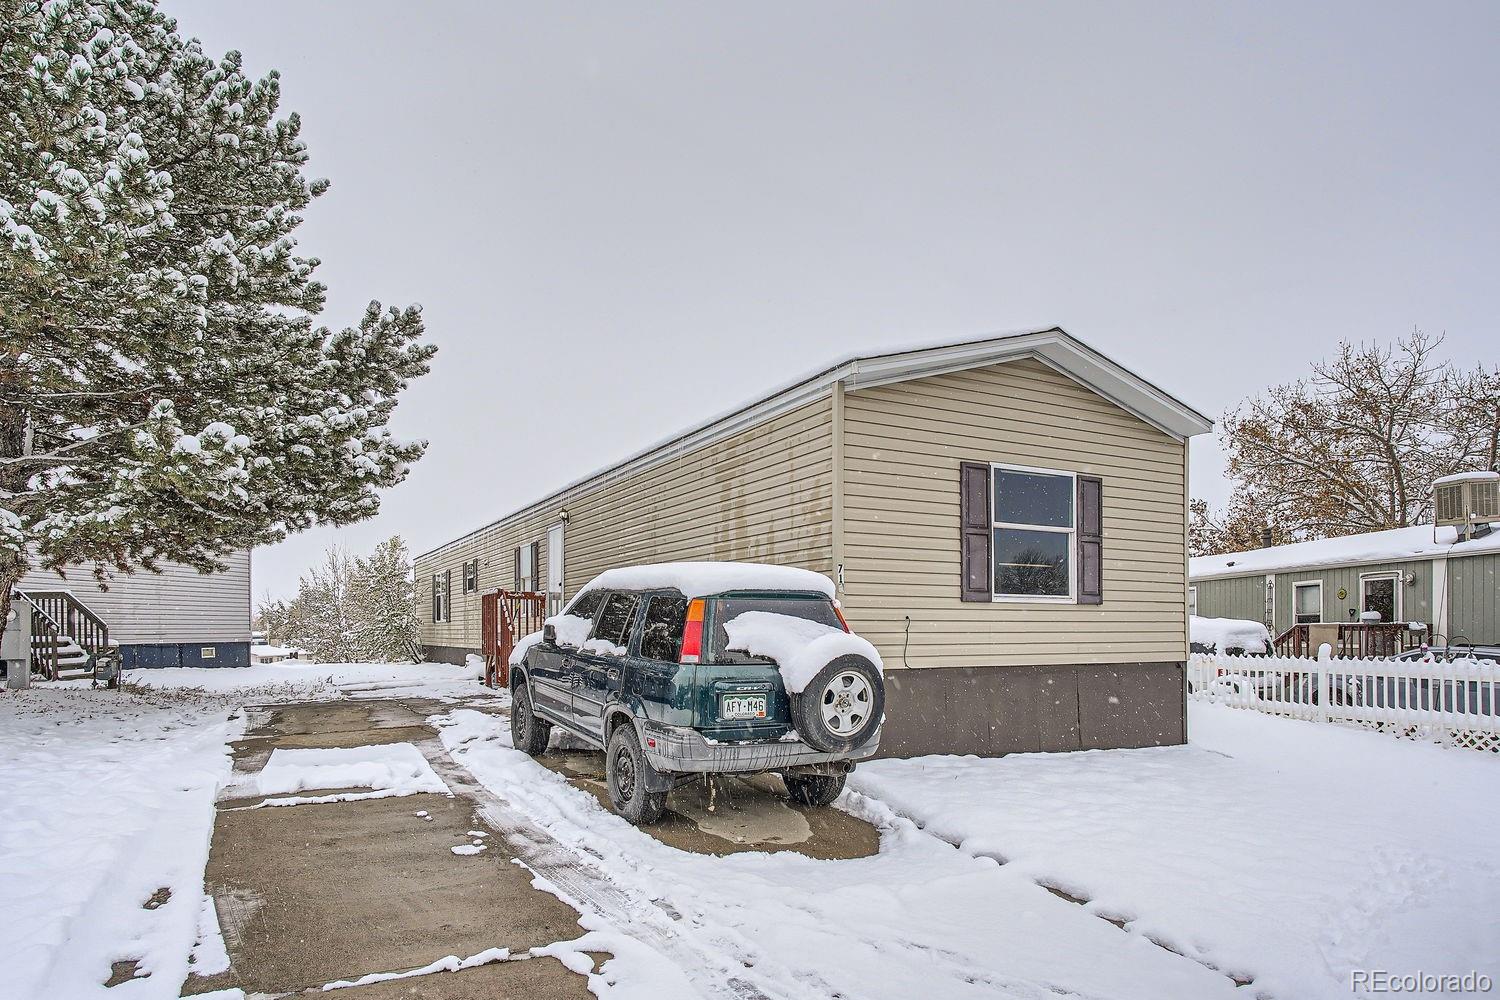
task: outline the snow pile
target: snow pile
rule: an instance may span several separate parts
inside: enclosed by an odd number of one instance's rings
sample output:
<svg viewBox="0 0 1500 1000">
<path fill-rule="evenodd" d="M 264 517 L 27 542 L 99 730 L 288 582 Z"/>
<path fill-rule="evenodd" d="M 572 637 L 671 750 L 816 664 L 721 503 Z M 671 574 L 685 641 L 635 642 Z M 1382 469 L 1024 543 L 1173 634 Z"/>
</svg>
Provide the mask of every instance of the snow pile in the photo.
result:
<svg viewBox="0 0 1500 1000">
<path fill-rule="evenodd" d="M 600 972 L 635 997 L 722 996 L 731 981 L 736 995 L 779 997 L 857 997 L 861 1000 L 1068 996 L 1132 1000 L 1227 1000 L 1241 996 L 1230 979 L 1132 936 L 1047 891 L 1010 866 L 962 853 L 862 795 L 843 800 L 882 833 L 879 854 L 850 860 L 820 862 L 792 852 L 701 855 L 675 850 L 608 811 L 591 795 L 511 747 L 506 720 L 465 708 L 434 720 L 453 758 L 555 842 L 545 853 L 568 878 L 561 889 L 542 874 L 533 882 L 581 910 L 580 923 L 592 932 L 567 949 L 608 951 L 615 956 Z M 598 896 L 579 898 L 579 889 L 604 885 Z M 602 996 L 614 995 L 592 976 L 589 986 Z M 557 954 L 558 945 L 535 953 Z"/>
<path fill-rule="evenodd" d="M 1247 620 L 1189 616 L 1190 640 L 1193 644 L 1209 647 L 1216 652 L 1225 652 L 1231 649 L 1241 649 L 1248 653 L 1264 653 L 1270 651 L 1272 638 L 1266 626 L 1262 622 Z"/>
<path fill-rule="evenodd" d="M 1493 852 L 1493 833 L 1500 825 L 1500 763 L 1492 755 L 1423 745 L 1358 730 L 1296 721 L 1194 702 L 1190 706 L 1190 746 L 1011 756 L 995 759 L 948 756 L 867 762 L 850 776 L 850 788 L 879 798 L 970 855 L 1005 858 L 1006 868 L 1084 899 L 1089 912 L 1122 921 L 1134 941 L 1157 940 L 1194 959 L 1255 981 L 1247 995 L 1335 1000 L 1349 998 L 1351 970 L 1492 970 L 1500 948 L 1500 863 Z"/>
<path fill-rule="evenodd" d="M 1221 555 L 1192 557 L 1189 561 L 1189 576 L 1192 581 L 1280 571 L 1288 569 L 1439 556 L 1500 552 L 1500 529 L 1484 537 L 1458 542 L 1456 529 L 1451 526 L 1436 528 L 1431 524 L 1277 546 Z"/>
<path fill-rule="evenodd" d="M 349 748 L 275 749 L 263 769 L 254 779 L 257 792 L 264 796 L 299 792 L 308 789 L 367 788 L 384 796 L 401 796 L 426 792 L 444 794 L 448 790 L 419 750 L 410 742 Z"/>
<path fill-rule="evenodd" d="M 484 657 L 478 654 L 468 653 L 465 657 L 464 672 L 466 677 L 477 680 L 482 680 L 485 675 L 485 664 Z"/>
<path fill-rule="evenodd" d="M 638 590 L 675 588 L 688 598 L 703 597 L 729 591 L 761 590 L 823 593 L 832 599 L 835 592 L 833 582 L 824 575 L 796 567 L 734 562 L 676 562 L 618 568 L 599 574 L 578 592 L 605 589 Z"/>
<path fill-rule="evenodd" d="M 300 659 L 240 668 L 143 668 L 124 671 L 123 678 L 135 690 L 178 691 L 221 696 L 226 704 L 242 702 L 265 703 L 345 697 L 355 698 L 390 697 L 410 692 L 449 701 L 481 697 L 509 697 L 504 693 L 477 686 L 462 666 L 439 663 L 351 663 L 314 663 Z"/>
<path fill-rule="evenodd" d="M 576 647 L 583 647 L 592 628 L 593 619 L 564 613 L 545 619 L 544 625 L 552 625 L 556 631 L 558 644 Z M 523 637 L 516 642 L 508 661 L 513 666 L 519 665 L 528 650 L 542 639 L 543 632 L 539 630 Z M 614 655 L 624 655 L 623 650 Z M 612 646 L 605 641 L 604 646 Z"/>
<path fill-rule="evenodd" d="M 835 658 L 849 653 L 867 657 L 879 671 L 883 671 L 883 663 L 877 650 L 867 640 L 839 628 L 797 617 L 762 611 L 746 611 L 724 624 L 729 649 L 767 658 L 775 661 L 787 692 L 794 694 L 802 692 L 822 668 Z"/>
</svg>

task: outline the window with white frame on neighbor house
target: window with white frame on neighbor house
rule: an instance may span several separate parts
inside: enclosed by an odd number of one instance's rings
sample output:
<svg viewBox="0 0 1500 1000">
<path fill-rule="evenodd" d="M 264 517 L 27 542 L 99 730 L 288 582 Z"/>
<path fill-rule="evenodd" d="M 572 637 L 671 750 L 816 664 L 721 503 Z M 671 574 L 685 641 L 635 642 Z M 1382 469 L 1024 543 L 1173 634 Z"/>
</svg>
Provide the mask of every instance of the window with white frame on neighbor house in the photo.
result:
<svg viewBox="0 0 1500 1000">
<path fill-rule="evenodd" d="M 1076 482 L 1073 473 L 995 465 L 992 474 L 993 587 L 996 598 L 1070 599 L 1073 595 L 1076 518 L 1075 508 Z"/>
</svg>

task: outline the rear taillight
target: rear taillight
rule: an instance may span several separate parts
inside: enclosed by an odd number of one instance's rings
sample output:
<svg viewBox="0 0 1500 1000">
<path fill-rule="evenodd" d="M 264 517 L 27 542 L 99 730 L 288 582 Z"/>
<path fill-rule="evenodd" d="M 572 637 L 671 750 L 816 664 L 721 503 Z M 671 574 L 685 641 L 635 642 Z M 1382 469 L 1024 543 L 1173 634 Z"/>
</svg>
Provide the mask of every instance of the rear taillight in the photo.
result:
<svg viewBox="0 0 1500 1000">
<path fill-rule="evenodd" d="M 833 606 L 835 613 L 844 631 L 847 633 L 852 632 L 837 603 L 836 602 Z"/>
<path fill-rule="evenodd" d="M 683 664 L 695 664 L 700 662 L 704 613 L 704 600 L 695 598 L 689 603 L 685 618 L 679 662 Z"/>
</svg>

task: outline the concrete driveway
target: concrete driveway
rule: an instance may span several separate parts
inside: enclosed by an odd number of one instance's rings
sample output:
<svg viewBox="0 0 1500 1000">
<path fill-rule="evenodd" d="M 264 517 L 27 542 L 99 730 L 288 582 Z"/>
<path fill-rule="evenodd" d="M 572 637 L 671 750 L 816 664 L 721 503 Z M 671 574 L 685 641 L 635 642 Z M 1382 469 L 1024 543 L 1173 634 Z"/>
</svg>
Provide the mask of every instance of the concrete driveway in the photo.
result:
<svg viewBox="0 0 1500 1000">
<path fill-rule="evenodd" d="M 542 874 L 553 884 L 589 876 L 554 870 L 558 853 L 547 834 L 514 814 L 449 754 L 426 719 L 454 707 L 416 698 L 250 707 L 245 738 L 233 745 L 235 780 L 220 793 L 206 878 L 206 893 L 213 899 L 229 960 L 228 971 L 189 976 L 185 996 L 236 986 L 249 994 L 279 995 L 346 983 L 349 998 L 399 997 L 450 1000 L 471 997 L 585 998 L 608 954 L 589 953 L 592 970 L 536 952 L 580 937 L 579 910 L 534 884 Z M 706 785 L 692 784 L 671 795 L 668 815 L 649 832 L 667 846 L 700 854 L 794 851 L 816 858 L 864 858 L 880 849 L 876 828 L 839 810 L 792 808 L 774 777 L 729 783 L 709 798 Z M 384 796 L 359 786 L 300 788 L 294 796 L 266 795 L 256 789 L 257 778 L 275 751 L 388 747 L 398 744 L 416 746 L 449 791 Z M 547 766 L 607 804 L 600 754 L 566 749 L 545 758 Z M 504 714 L 491 700 L 471 706 L 487 713 Z M 432 974 L 382 979 L 431 968 Z"/>
</svg>

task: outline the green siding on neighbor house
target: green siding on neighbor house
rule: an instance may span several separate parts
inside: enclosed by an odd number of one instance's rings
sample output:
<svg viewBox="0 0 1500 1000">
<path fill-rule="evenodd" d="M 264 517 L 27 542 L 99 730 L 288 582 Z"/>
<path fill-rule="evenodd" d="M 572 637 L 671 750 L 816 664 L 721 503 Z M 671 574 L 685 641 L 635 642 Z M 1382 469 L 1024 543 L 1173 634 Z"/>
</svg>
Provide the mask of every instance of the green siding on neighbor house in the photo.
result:
<svg viewBox="0 0 1500 1000">
<path fill-rule="evenodd" d="M 1294 599 L 1293 587 L 1296 583 L 1322 580 L 1323 620 L 1327 622 L 1346 622 L 1357 620 L 1360 607 L 1360 576 L 1394 572 L 1402 575 L 1398 615 L 1400 621 L 1432 623 L 1431 594 L 1431 564 L 1428 560 L 1407 562 L 1375 563 L 1345 567 L 1333 567 L 1276 574 L 1275 632 L 1279 634 L 1293 624 L 1292 603 Z M 1341 599 L 1337 596 L 1340 588 L 1346 589 L 1346 596 Z M 1416 579 L 1411 585 L 1403 582 L 1408 575 Z"/>
<path fill-rule="evenodd" d="M 1263 620 L 1264 600 L 1264 577 L 1260 575 L 1208 580 L 1193 583 L 1197 593 L 1197 614 L 1202 617 L 1228 618 L 1257 621 Z"/>
<path fill-rule="evenodd" d="M 1390 572 L 1402 574 L 1400 617 L 1403 621 L 1423 622 L 1436 630 L 1440 609 L 1433 608 L 1433 562 L 1426 559 L 1301 570 L 1276 574 L 1274 634 L 1279 635 L 1293 623 L 1294 585 L 1301 582 L 1322 581 L 1322 621 L 1347 622 L 1360 606 L 1360 576 Z M 1500 555 L 1448 557 L 1448 633 L 1482 643 L 1500 643 Z M 1197 594 L 1197 609 L 1199 616 L 1262 620 L 1264 615 L 1264 573 L 1245 576 L 1193 581 Z M 1346 590 L 1345 598 L 1338 598 L 1340 587 Z"/>
<path fill-rule="evenodd" d="M 1489 644 L 1500 643 L 1500 555 L 1483 555 L 1448 560 L 1449 586 L 1449 628 L 1452 636 L 1462 636 L 1474 642 Z"/>
</svg>

